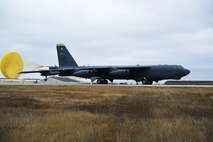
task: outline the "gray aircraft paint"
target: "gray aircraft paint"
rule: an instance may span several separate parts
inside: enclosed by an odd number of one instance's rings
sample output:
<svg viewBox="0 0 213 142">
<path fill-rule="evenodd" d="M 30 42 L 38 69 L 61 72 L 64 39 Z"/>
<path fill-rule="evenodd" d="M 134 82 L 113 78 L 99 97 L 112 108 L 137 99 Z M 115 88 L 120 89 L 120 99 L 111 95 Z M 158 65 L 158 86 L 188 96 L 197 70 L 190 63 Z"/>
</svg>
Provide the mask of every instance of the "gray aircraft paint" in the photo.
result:
<svg viewBox="0 0 213 142">
<path fill-rule="evenodd" d="M 183 77 L 189 74 L 191 72 L 187 69 L 186 69 L 179 65 L 156 65 L 142 66 L 138 65 L 134 66 L 78 66 L 78 65 L 72 56 L 67 49 L 63 44 L 58 44 L 56 48 L 57 48 L 59 67 L 49 67 L 49 70 L 29 71 L 25 71 L 20 73 L 41 73 L 41 75 L 46 77 L 49 76 L 53 75 L 66 76 L 74 76 L 81 77 L 89 79 L 91 79 L 92 82 L 96 80 L 98 84 L 107 84 L 108 80 L 112 82 L 117 79 L 121 79 L 134 80 L 137 82 L 141 82 L 144 84 L 152 84 L 154 80 L 155 81 L 157 82 L 161 80 L 170 79 L 180 80 Z"/>
<path fill-rule="evenodd" d="M 78 65 L 75 61 L 74 59 L 69 52 L 65 46 L 58 44 L 57 48 L 57 52 L 59 64 L 59 66 L 78 66 Z"/>
</svg>

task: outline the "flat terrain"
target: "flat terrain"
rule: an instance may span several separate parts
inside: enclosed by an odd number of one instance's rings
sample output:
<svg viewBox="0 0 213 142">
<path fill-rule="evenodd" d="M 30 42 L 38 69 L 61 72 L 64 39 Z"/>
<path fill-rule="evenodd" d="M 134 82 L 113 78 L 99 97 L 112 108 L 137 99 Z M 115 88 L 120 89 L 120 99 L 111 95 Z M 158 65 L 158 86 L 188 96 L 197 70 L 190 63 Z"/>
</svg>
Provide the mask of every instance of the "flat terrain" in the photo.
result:
<svg viewBox="0 0 213 142">
<path fill-rule="evenodd" d="M 48 142 L 56 142 L 60 141 L 64 142 L 77 141 L 97 142 L 104 141 L 109 142 L 113 141 L 122 142 L 128 141 L 132 142 L 143 141 L 152 141 L 157 142 L 161 141 L 182 142 L 184 141 L 189 142 L 200 141 L 204 142 L 213 142 L 213 88 L 191 87 L 176 88 L 174 87 L 158 87 L 130 86 L 41 86 L 24 86 L 26 85 L 16 86 L 2 85 L 0 88 L 0 141 L 5 142 L 9 141 L 14 142 L 18 141 L 25 142 L 31 142 L 29 141 L 39 142 L 43 141 Z"/>
</svg>

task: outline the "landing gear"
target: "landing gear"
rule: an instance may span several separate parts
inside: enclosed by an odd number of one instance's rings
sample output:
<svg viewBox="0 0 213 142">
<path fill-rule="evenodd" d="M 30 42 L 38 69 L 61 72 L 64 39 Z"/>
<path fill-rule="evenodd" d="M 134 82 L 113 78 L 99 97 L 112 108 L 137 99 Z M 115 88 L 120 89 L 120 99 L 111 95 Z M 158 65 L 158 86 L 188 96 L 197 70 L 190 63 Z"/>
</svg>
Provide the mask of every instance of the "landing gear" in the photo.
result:
<svg viewBox="0 0 213 142">
<path fill-rule="evenodd" d="M 97 82 L 97 84 L 102 84 L 102 80 L 100 79 L 98 79 Z"/>
<path fill-rule="evenodd" d="M 153 83 L 153 81 L 146 80 L 142 80 L 142 84 L 145 85 L 152 85 Z"/>
<path fill-rule="evenodd" d="M 98 79 L 97 82 L 97 84 L 108 84 L 108 80 L 104 79 Z"/>
<path fill-rule="evenodd" d="M 48 80 L 47 76 L 45 76 L 44 81 L 46 82 Z"/>
</svg>

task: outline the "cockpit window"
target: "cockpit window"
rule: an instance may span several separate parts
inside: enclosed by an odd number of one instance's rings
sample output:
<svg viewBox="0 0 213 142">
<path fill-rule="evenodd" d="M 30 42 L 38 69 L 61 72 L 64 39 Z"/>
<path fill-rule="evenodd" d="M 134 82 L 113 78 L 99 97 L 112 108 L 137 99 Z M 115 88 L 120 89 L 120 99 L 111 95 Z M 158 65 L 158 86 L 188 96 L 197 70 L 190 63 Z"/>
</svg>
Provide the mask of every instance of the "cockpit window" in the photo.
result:
<svg viewBox="0 0 213 142">
<path fill-rule="evenodd" d="M 174 69 L 182 69 L 183 67 L 179 65 L 180 66 L 175 66 Z"/>
</svg>

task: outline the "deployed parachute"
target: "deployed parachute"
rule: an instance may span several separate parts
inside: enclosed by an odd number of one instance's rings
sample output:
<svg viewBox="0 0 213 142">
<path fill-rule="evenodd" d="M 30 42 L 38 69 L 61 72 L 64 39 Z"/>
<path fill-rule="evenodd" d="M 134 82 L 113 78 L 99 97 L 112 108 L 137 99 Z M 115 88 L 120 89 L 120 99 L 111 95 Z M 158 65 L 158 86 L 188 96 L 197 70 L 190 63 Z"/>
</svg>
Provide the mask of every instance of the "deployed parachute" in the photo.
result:
<svg viewBox="0 0 213 142">
<path fill-rule="evenodd" d="M 6 78 L 11 79 L 15 79 L 19 77 L 20 76 L 19 72 L 23 71 L 24 64 L 22 59 L 20 55 L 16 52 L 10 52 L 5 55 L 4 56 L 1 61 L 1 67 L 0 65 L 2 73 Z"/>
</svg>

